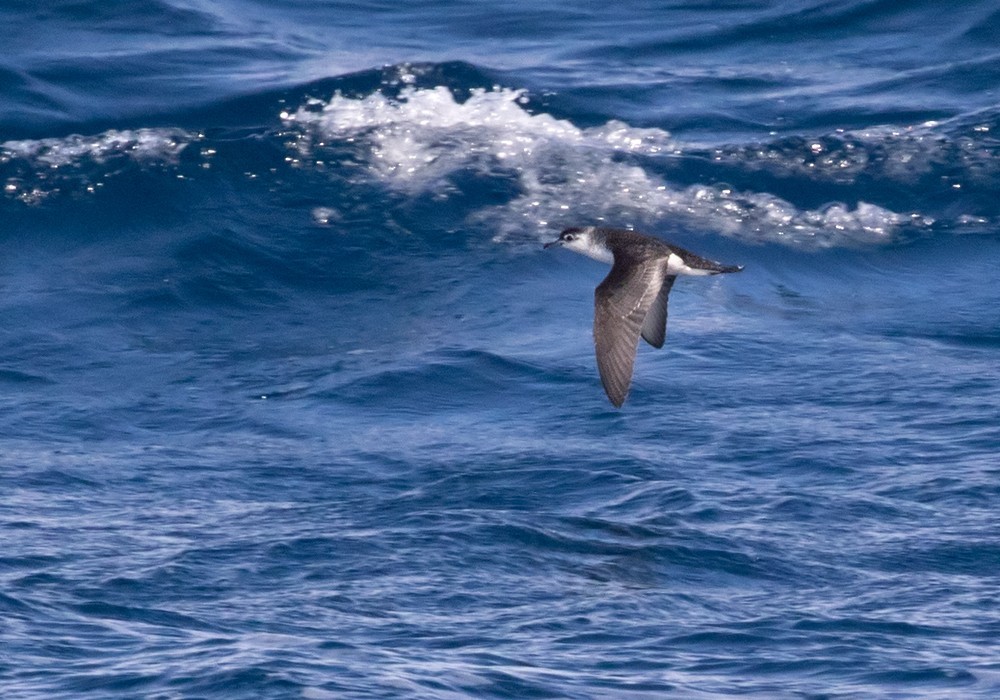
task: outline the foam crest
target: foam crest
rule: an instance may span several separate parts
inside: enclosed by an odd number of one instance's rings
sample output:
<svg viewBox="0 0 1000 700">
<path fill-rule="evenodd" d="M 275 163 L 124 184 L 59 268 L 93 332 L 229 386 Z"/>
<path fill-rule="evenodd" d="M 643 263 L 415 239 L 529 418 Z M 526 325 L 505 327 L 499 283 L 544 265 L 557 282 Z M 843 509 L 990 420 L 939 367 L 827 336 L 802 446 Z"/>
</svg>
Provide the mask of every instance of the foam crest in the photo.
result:
<svg viewBox="0 0 1000 700">
<path fill-rule="evenodd" d="M 304 156 L 328 141 L 345 141 L 369 149 L 362 161 L 369 175 L 393 188 L 411 193 L 429 192 L 447 197 L 450 178 L 466 173 L 514 180 L 516 195 L 506 203 L 476 211 L 474 220 L 497 231 L 496 240 L 551 237 L 550 229 L 582 222 L 598 222 L 635 227 L 651 226 L 667 218 L 701 229 L 709 228 L 734 237 L 811 246 L 884 241 L 908 218 L 864 201 L 853 208 L 835 203 L 817 210 L 804 210 L 768 193 L 735 191 L 724 186 L 673 187 L 654 172 L 658 160 L 685 152 L 666 130 L 635 128 L 616 120 L 587 129 L 545 113 L 531 113 L 525 92 L 511 89 L 473 90 L 463 102 L 443 86 L 428 89 L 404 88 L 396 99 L 377 92 L 357 100 L 338 94 L 327 102 L 314 99 L 294 112 L 281 113 L 286 126 L 299 129 L 295 145 Z"/>
<path fill-rule="evenodd" d="M 174 160 L 192 139 L 192 135 L 180 129 L 139 129 L 135 130 L 111 130 L 95 136 L 72 135 L 67 137 L 32 140 L 8 141 L 0 144 L 0 162 L 4 163 L 19 159 L 57 167 L 71 164 L 87 159 L 97 162 L 103 162 L 114 156 L 124 155 L 139 161 L 158 160 Z"/>
<path fill-rule="evenodd" d="M 77 134 L 59 138 L 7 141 L 0 144 L 0 179 L 4 180 L 3 191 L 6 196 L 30 204 L 36 204 L 68 184 L 70 189 L 84 188 L 91 193 L 103 185 L 101 170 L 92 167 L 120 159 L 136 163 L 175 163 L 183 149 L 201 136 L 174 128 L 143 128 L 134 130 L 111 130 L 95 135 L 86 136 Z"/>
<path fill-rule="evenodd" d="M 813 138 L 787 137 L 768 143 L 720 147 L 712 150 L 711 158 L 717 162 L 728 162 L 751 170 L 766 170 L 782 176 L 805 176 L 812 180 L 851 184 L 861 176 L 910 185 L 939 171 L 943 163 L 948 165 L 947 178 L 955 182 L 995 186 L 1000 177 L 1000 168 L 997 164 L 998 149 L 995 139 L 989 139 L 990 124 L 977 124 L 967 133 L 947 131 L 940 122 L 925 122 L 920 124 L 905 126 L 881 125 L 859 130 L 838 130 L 831 134 Z"/>
<path fill-rule="evenodd" d="M 465 102 L 458 102 L 448 88 L 439 86 L 431 89 L 404 88 L 395 100 L 377 92 L 363 99 L 353 99 L 337 94 L 327 104 L 314 100 L 295 112 L 281 114 L 286 124 L 297 123 L 328 139 L 366 138 L 371 143 L 372 170 L 395 187 L 420 189 L 432 185 L 437 178 L 461 169 L 471 168 L 486 173 L 514 168 L 535 169 L 541 159 L 582 147 L 600 147 L 604 152 L 656 153 L 669 144 L 669 135 L 657 129 L 633 129 L 620 122 L 612 122 L 598 129 L 581 130 L 568 121 L 557 119 L 547 114 L 530 114 L 524 106 L 528 100 L 523 91 L 506 89 L 492 90 L 474 89 Z"/>
</svg>

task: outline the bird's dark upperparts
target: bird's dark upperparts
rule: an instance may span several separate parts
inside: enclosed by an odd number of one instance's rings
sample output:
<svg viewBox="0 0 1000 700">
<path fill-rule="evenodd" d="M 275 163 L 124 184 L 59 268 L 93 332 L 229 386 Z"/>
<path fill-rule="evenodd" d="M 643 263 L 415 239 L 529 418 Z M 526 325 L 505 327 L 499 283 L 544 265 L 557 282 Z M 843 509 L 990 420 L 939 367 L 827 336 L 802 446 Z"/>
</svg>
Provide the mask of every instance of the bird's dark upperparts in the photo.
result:
<svg viewBox="0 0 1000 700">
<path fill-rule="evenodd" d="M 741 271 L 743 266 L 727 266 L 704 258 L 652 236 L 624 229 L 597 227 L 572 227 L 564 230 L 556 240 L 545 244 L 545 248 L 560 246 L 612 265 L 610 272 L 595 291 L 594 340 L 598 367 L 603 386 L 612 404 L 620 408 L 629 393 L 639 336 L 656 348 L 662 347 L 665 340 L 668 295 L 677 275 L 703 276 Z"/>
</svg>

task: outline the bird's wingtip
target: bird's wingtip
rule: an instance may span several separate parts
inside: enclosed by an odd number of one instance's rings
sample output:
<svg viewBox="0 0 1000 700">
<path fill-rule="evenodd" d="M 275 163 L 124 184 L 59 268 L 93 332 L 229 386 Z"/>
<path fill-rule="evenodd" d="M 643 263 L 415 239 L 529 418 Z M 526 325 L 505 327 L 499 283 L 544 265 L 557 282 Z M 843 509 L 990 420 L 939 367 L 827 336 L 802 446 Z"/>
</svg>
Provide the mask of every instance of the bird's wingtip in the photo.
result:
<svg viewBox="0 0 1000 700">
<path fill-rule="evenodd" d="M 621 393 L 617 393 L 606 389 L 606 394 L 609 401 L 616 409 L 620 409 L 625 402 L 629 392 Z"/>
</svg>

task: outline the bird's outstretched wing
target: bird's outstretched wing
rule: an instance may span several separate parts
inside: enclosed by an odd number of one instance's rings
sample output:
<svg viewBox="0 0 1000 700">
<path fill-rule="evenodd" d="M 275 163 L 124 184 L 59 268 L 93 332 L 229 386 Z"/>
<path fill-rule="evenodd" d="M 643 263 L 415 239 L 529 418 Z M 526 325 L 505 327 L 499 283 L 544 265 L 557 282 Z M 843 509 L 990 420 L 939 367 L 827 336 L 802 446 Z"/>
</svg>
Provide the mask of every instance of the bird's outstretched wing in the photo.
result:
<svg viewBox="0 0 1000 700">
<path fill-rule="evenodd" d="M 608 275 L 595 291 L 594 340 L 598 367 L 603 386 L 612 404 L 619 408 L 624 402 L 629 390 L 640 332 L 650 343 L 659 338 L 661 346 L 665 329 L 666 297 L 670 284 L 665 284 L 664 263 L 662 259 L 650 257 L 643 260 L 616 259 Z M 659 315 L 647 336 L 644 322 L 654 304 Z M 662 293 L 662 305 L 659 298 L 664 285 L 667 291 Z"/>
<path fill-rule="evenodd" d="M 658 292 L 644 319 L 641 331 L 642 338 L 653 347 L 661 349 L 665 341 L 666 324 L 668 312 L 668 295 L 677 276 L 671 275 L 666 275 Z"/>
</svg>

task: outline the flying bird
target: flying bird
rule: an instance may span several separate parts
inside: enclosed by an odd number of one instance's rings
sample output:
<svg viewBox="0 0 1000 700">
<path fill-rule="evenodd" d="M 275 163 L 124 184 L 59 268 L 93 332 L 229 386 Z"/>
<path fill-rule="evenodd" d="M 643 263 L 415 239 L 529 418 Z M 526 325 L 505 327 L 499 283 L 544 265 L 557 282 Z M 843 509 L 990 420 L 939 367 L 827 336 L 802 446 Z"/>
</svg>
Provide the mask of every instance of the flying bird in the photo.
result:
<svg viewBox="0 0 1000 700">
<path fill-rule="evenodd" d="M 557 240 L 547 243 L 543 247 L 561 246 L 573 251 L 612 265 L 610 272 L 595 290 L 594 340 L 598 369 L 605 392 L 614 406 L 621 407 L 629 393 L 639 336 L 655 348 L 663 347 L 665 339 L 668 295 L 677 275 L 711 275 L 741 271 L 744 266 L 727 266 L 704 258 L 654 237 L 629 230 L 589 226 L 566 228 Z"/>
</svg>

